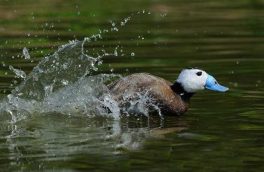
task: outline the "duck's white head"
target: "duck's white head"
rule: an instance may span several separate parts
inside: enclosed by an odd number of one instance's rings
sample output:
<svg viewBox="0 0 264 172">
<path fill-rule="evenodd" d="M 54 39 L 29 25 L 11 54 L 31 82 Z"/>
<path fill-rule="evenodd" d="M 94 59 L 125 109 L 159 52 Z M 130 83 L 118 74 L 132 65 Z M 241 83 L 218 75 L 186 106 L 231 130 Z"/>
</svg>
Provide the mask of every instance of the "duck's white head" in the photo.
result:
<svg viewBox="0 0 264 172">
<path fill-rule="evenodd" d="M 215 91 L 224 92 L 228 90 L 228 88 L 221 85 L 217 82 L 215 78 L 208 74 L 204 71 L 199 69 L 195 69 L 193 68 L 191 69 L 183 69 L 179 75 L 177 80 L 175 81 L 179 83 L 180 83 L 184 90 L 189 93 L 194 93 L 200 90 L 207 89 Z"/>
</svg>

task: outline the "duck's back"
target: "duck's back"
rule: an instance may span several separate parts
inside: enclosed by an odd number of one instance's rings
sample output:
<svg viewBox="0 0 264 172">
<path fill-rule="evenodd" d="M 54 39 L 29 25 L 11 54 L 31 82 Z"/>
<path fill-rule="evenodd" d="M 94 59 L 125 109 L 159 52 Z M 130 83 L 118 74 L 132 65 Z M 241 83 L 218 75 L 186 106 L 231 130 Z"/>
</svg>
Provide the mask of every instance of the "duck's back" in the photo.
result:
<svg viewBox="0 0 264 172">
<path fill-rule="evenodd" d="M 129 98 L 124 99 L 124 96 L 133 96 L 134 94 L 141 93 L 147 93 L 150 98 L 151 98 L 152 102 L 156 104 L 161 110 L 162 114 L 172 114 L 170 115 L 180 114 L 184 113 L 187 109 L 188 107 L 188 103 L 183 101 L 180 96 L 173 92 L 171 88 L 172 83 L 162 78 L 145 73 L 137 73 L 125 77 L 121 79 L 110 85 L 109 84 L 109 88 L 115 100 L 117 100 L 121 105 L 126 103 L 125 100 L 129 100 Z"/>
</svg>

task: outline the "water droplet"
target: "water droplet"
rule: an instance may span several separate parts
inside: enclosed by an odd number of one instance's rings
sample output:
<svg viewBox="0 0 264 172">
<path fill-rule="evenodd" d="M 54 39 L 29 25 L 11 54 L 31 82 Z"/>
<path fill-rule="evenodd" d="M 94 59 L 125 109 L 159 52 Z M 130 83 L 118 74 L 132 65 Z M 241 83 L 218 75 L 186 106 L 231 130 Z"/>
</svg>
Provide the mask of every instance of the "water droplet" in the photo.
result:
<svg viewBox="0 0 264 172">
<path fill-rule="evenodd" d="M 135 56 L 135 53 L 133 52 L 132 51 L 131 56 Z"/>
<path fill-rule="evenodd" d="M 68 68 L 67 62 L 66 64 L 65 62 L 62 66 L 64 70 Z"/>
<path fill-rule="evenodd" d="M 69 81 L 64 79 L 60 82 L 65 86 L 69 84 Z"/>
<path fill-rule="evenodd" d="M 112 28 L 111 27 L 111 31 L 115 31 L 118 32 L 120 30 L 116 27 Z"/>
<path fill-rule="evenodd" d="M 27 48 L 25 46 L 23 49 L 23 54 L 26 60 L 30 59 L 30 56 Z"/>
<path fill-rule="evenodd" d="M 117 48 L 116 50 L 115 48 L 114 55 L 114 56 L 118 56 Z"/>
<path fill-rule="evenodd" d="M 166 17 L 167 15 L 167 13 L 164 13 L 159 15 L 162 17 Z"/>
<path fill-rule="evenodd" d="M 24 79 L 26 78 L 26 73 L 24 71 L 17 69 L 16 69 L 12 66 L 10 64 L 9 68 L 11 71 L 15 73 L 16 77 Z"/>
<path fill-rule="evenodd" d="M 4 61 L 2 61 L 2 66 L 5 67 L 6 67 L 6 63 L 5 65 Z"/>
</svg>

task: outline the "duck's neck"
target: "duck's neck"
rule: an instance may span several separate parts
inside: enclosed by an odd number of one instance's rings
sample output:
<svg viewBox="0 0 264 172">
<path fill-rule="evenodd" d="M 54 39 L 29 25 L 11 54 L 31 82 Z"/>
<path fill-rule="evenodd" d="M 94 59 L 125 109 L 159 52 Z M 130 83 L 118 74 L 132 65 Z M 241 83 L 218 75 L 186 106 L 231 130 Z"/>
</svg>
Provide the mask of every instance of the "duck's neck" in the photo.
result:
<svg viewBox="0 0 264 172">
<path fill-rule="evenodd" d="M 187 101 L 187 103 L 190 99 L 194 94 L 195 93 L 190 93 L 186 92 L 181 84 L 177 82 L 175 82 L 172 86 L 171 84 L 171 89 L 177 94 L 181 96 L 182 100 Z"/>
</svg>

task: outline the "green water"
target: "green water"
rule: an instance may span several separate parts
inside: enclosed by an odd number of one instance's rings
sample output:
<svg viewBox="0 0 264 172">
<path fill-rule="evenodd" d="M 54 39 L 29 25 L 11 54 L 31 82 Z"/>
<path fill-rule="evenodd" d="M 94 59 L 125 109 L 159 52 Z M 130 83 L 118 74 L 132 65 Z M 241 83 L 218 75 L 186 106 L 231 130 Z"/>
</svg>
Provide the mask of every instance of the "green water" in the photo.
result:
<svg viewBox="0 0 264 172">
<path fill-rule="evenodd" d="M 98 72 L 109 73 L 112 67 L 115 73 L 127 74 L 138 72 L 146 72 L 163 77 L 171 81 L 175 80 L 180 70 L 185 67 L 200 67 L 216 77 L 220 82 L 229 87 L 230 91 L 225 94 L 220 94 L 208 91 L 199 92 L 193 97 L 190 110 L 183 117 L 167 117 L 162 121 L 158 118 L 153 118 L 147 122 L 143 119 L 127 121 L 127 119 L 116 121 L 112 119 L 101 117 L 91 119 L 83 116 L 76 117 L 58 114 L 34 115 L 15 124 L 11 124 L 1 116 L 0 131 L 0 165 L 1 171 L 152 171 L 264 171 L 264 86 L 263 82 L 264 68 L 263 50 L 264 46 L 264 1 L 260 0 L 223 1 L 200 1 L 168 0 L 144 1 L 140 0 L 130 1 L 126 0 L 120 1 L 109 0 L 105 1 L 92 0 L 64 1 L 57 0 L 17 1 L 13 0 L 7 1 L 1 0 L 0 5 L 0 78 L 0 97 L 5 97 L 20 82 L 8 68 L 9 64 L 28 73 L 29 73 L 39 60 L 70 40 L 79 39 L 96 34 L 101 30 L 111 28 L 111 21 L 118 22 L 134 14 L 141 13 L 135 16 L 123 27 L 119 31 L 105 34 L 104 39 L 96 41 L 87 46 L 95 54 L 103 48 L 113 50 L 117 44 L 121 46 L 124 52 L 124 56 L 111 56 L 104 59 L 104 63 Z M 118 123 L 122 130 L 124 139 L 131 139 L 133 143 L 137 144 L 136 148 L 128 149 L 119 146 L 118 139 L 107 139 L 106 134 L 113 131 L 112 123 Z M 28 48 L 31 56 L 30 60 L 22 59 L 22 50 L 24 46 Z"/>
</svg>

